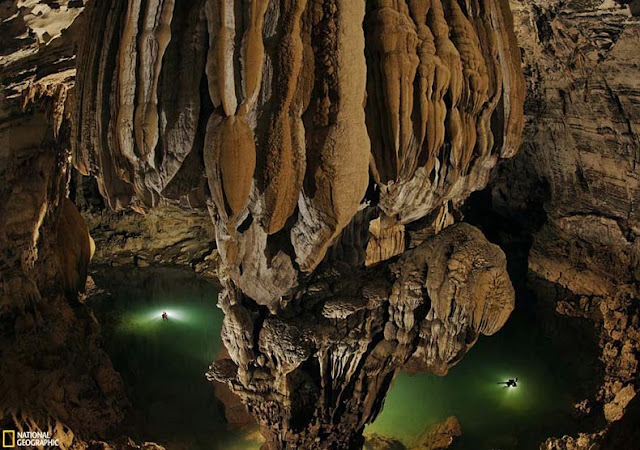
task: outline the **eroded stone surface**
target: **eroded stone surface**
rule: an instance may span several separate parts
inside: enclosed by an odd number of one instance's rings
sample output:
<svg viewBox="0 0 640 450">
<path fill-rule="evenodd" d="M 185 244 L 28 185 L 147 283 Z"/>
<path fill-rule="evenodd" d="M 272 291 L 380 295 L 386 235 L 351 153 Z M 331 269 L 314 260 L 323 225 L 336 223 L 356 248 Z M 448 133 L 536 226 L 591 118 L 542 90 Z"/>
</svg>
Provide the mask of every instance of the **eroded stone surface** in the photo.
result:
<svg viewBox="0 0 640 450">
<path fill-rule="evenodd" d="M 261 427 L 270 448 L 350 448 L 363 444 L 362 429 L 380 413 L 385 393 L 400 369 L 427 370 L 443 374 L 460 359 L 482 334 L 493 334 L 503 325 L 514 307 L 514 292 L 507 275 L 505 256 L 498 247 L 488 242 L 477 229 L 465 224 L 458 224 L 444 230 L 434 238 L 405 253 L 392 266 L 380 265 L 365 270 L 324 264 L 278 315 L 270 314 L 234 290 L 230 281 L 220 297 L 219 306 L 225 311 L 223 338 L 231 359 L 214 362 L 208 374 L 211 379 L 224 382 L 243 399 Z"/>
<path fill-rule="evenodd" d="M 361 445 L 363 427 L 378 414 L 392 379 L 400 368 L 445 373 L 480 336 L 498 331 L 513 308 L 513 290 L 506 274 L 504 255 L 472 227 L 454 224 L 459 206 L 472 191 L 485 187 L 491 167 L 517 150 L 522 125 L 523 79 L 507 0 L 458 1 L 246 0 L 174 0 L 91 2 L 77 19 L 72 8 L 84 6 L 75 2 L 40 2 L 32 0 L 2 10 L 2 26 L 15 53 L 0 58 L 5 79 L 0 99 L 19 134 L 9 136 L 7 122 L 0 123 L 7 179 L 24 160 L 33 174 L 0 191 L 7 235 L 2 244 L 10 264 L 37 277 L 36 285 L 17 288 L 31 294 L 58 295 L 60 312 L 66 312 L 83 286 L 92 245 L 84 223 L 66 196 L 70 161 L 83 174 L 95 177 L 101 194 L 112 209 L 179 211 L 176 206 L 208 211 L 214 225 L 221 277 L 227 287 L 219 303 L 225 314 L 222 337 L 231 358 L 213 364 L 210 377 L 224 381 L 243 398 L 272 447 Z M 96 371 L 84 365 L 78 377 L 98 374 L 101 393 L 111 402 L 122 400 L 109 367 Z M 109 404 L 97 415 L 105 427 L 118 418 L 118 404 Z M 66 152 L 41 156 L 42 141 L 52 141 Z M 31 15 L 38 8 L 57 20 L 46 27 Z M 67 422 L 66 400 L 56 412 L 47 412 Z M 23 109 L 30 104 L 47 112 L 36 116 Z M 97 255 L 111 251 L 103 239 Z M 71 36 L 82 36 L 76 53 Z M 63 291 L 46 290 L 57 280 Z M 61 394 L 57 392 L 44 395 L 45 403 Z M 128 239 L 133 254 L 139 240 Z M 41 62 L 50 73 L 35 71 Z M 30 39 L 19 42 L 25 30 Z M 198 250 L 195 242 L 185 253 Z"/>
<path fill-rule="evenodd" d="M 25 417 L 29 423 L 47 421 L 50 417 L 79 433 L 101 433 L 123 418 L 123 409 L 126 404 L 122 382 L 107 356 L 98 346 L 99 326 L 91 311 L 78 300 L 78 292 L 84 289 L 88 265 L 94 249 L 87 227 L 75 206 L 66 196 L 70 165 L 70 153 L 56 141 L 51 123 L 46 119 L 46 110 L 37 107 L 31 114 L 15 117 L 4 123 L 0 134 L 2 142 L 8 142 L 14 153 L 0 160 L 0 175 L 4 181 L 0 194 L 0 317 L 2 324 L 0 370 L 0 419 L 3 429 L 13 427 L 13 416 Z"/>
<path fill-rule="evenodd" d="M 635 392 L 639 351 L 638 330 L 638 220 L 637 203 L 640 196 L 637 165 L 639 144 L 638 131 L 640 85 L 635 73 L 640 62 L 638 52 L 640 23 L 626 2 L 597 0 L 578 3 L 555 1 L 534 2 L 511 0 L 516 32 L 522 50 L 527 91 L 523 145 L 520 153 L 497 170 L 491 184 L 494 209 L 532 235 L 529 268 L 532 274 L 571 292 L 575 301 L 558 303 L 557 310 L 564 314 L 592 319 L 600 334 L 601 359 L 605 367 L 600 391 L 591 410 L 610 421 L 620 421 L 626 402 L 615 401 L 619 392 Z M 549 440 L 546 448 L 593 448 L 597 445 L 607 445 L 606 430 L 616 428 L 611 422 L 604 432 Z M 624 442 L 624 436 L 618 436 L 618 442 Z"/>
<path fill-rule="evenodd" d="M 89 37 L 79 54 L 78 89 L 72 140 L 79 169 L 97 176 L 101 192 L 113 207 L 151 208 L 167 200 L 205 194 L 215 226 L 220 257 L 236 286 L 255 301 L 276 311 L 282 298 L 292 294 L 301 279 L 316 268 L 367 200 L 379 209 L 370 219 L 380 218 L 372 233 L 380 243 L 369 248 L 369 265 L 402 253 L 403 225 L 432 214 L 436 232 L 451 223 L 447 218 L 471 192 L 484 186 L 497 159 L 515 154 L 522 126 L 523 82 L 508 4 L 495 0 L 460 5 L 451 1 L 378 2 L 322 0 L 296 2 L 192 0 L 177 10 L 168 2 L 93 5 L 88 8 Z M 104 45 L 94 45 L 91 33 L 100 32 Z M 175 186 L 181 171 L 191 176 Z"/>
</svg>

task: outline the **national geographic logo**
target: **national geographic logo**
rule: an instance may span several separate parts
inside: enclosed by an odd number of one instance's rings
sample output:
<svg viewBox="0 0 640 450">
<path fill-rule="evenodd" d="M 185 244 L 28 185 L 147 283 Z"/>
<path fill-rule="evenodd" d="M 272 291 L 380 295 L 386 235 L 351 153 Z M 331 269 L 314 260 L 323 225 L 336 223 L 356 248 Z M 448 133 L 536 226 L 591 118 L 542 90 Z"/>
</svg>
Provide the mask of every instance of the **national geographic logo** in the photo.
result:
<svg viewBox="0 0 640 450">
<path fill-rule="evenodd" d="M 15 430 L 3 430 L 2 435 L 2 442 L 3 448 L 14 448 L 16 444 Z"/>
<path fill-rule="evenodd" d="M 46 448 L 59 447 L 59 439 L 52 439 L 50 432 L 17 432 L 14 430 L 2 430 L 2 447 L 5 448 Z"/>
</svg>

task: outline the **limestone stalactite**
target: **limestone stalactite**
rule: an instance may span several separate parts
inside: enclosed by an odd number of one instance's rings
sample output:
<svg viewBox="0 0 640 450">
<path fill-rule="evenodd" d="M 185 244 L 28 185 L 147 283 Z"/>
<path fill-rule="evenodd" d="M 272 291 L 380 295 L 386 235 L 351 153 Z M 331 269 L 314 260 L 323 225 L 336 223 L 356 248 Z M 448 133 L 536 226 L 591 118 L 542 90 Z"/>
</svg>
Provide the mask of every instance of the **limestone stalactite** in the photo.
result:
<svg viewBox="0 0 640 450">
<path fill-rule="evenodd" d="M 383 2 L 316 0 L 307 2 L 191 0 L 185 8 L 176 9 L 171 1 L 90 6 L 90 21 L 105 26 L 107 45 L 101 50 L 89 41 L 79 57 L 80 81 L 74 139 L 79 166 L 100 178 L 103 192 L 114 206 L 152 207 L 164 199 L 189 196 L 188 190 L 166 189 L 190 153 L 201 159 L 202 176 L 206 176 L 220 254 L 234 283 L 257 302 L 277 309 L 279 298 L 292 293 L 300 280 L 316 268 L 365 201 L 366 189 L 378 191 L 373 200 L 386 227 L 395 227 L 455 209 L 473 191 L 484 186 L 499 157 L 510 155 L 522 125 L 523 80 L 506 2 L 499 0 L 459 2 L 438 0 Z M 162 100 L 185 88 L 193 102 Z M 169 134 L 169 117 L 182 116 L 182 125 Z M 180 31 L 187 21 L 194 21 L 191 42 Z M 206 91 L 193 89 L 202 81 L 209 87 Z M 175 70 L 192 76 L 174 77 Z M 197 183 L 189 189 L 204 189 Z"/>
<path fill-rule="evenodd" d="M 512 36 L 504 31 L 512 26 L 501 2 L 467 2 L 463 9 L 458 2 L 435 0 L 403 2 L 370 2 L 366 21 L 368 82 L 367 123 L 372 142 L 372 172 L 380 187 L 380 206 L 384 213 L 400 223 L 407 223 L 434 212 L 444 203 L 460 204 L 472 191 L 482 188 L 497 158 L 513 154 L 513 136 L 518 137 L 522 128 L 522 103 L 524 96 L 524 80 L 519 68 L 519 51 Z M 501 124 L 496 121 L 496 117 L 505 118 Z"/>
<path fill-rule="evenodd" d="M 221 262 L 218 273 L 226 288 L 219 302 L 225 314 L 222 337 L 231 358 L 212 365 L 210 377 L 224 381 L 241 396 L 260 423 L 271 447 L 318 446 L 341 448 L 362 443 L 362 428 L 378 414 L 393 378 L 401 368 L 445 373 L 481 335 L 497 332 L 513 308 L 513 290 L 507 276 L 503 254 L 472 227 L 455 223 L 461 203 L 475 190 L 482 188 L 499 158 L 513 155 L 522 125 L 523 81 L 507 0 L 152 0 L 120 0 L 112 2 L 89 1 L 81 17 L 84 28 L 76 60 L 77 72 L 69 106 L 73 109 L 61 139 L 71 144 L 73 162 L 80 172 L 96 177 L 99 190 L 113 209 L 133 208 L 141 213 L 159 206 L 189 205 L 210 212 Z M 68 201 L 60 202 L 62 229 L 56 234 L 58 247 L 72 234 L 78 239 L 68 252 L 58 253 L 59 277 L 72 295 L 82 286 L 91 244 L 86 227 Z"/>
<path fill-rule="evenodd" d="M 363 426 L 377 415 L 392 378 L 402 368 L 445 373 L 481 335 L 494 333 L 503 325 L 513 307 L 513 292 L 500 251 L 488 244 L 477 230 L 464 226 L 448 229 L 461 202 L 486 184 L 489 172 L 500 157 L 511 155 L 522 125 L 523 79 L 506 1 L 383 0 L 192 0 L 179 9 L 169 0 L 146 3 L 132 0 L 125 5 L 89 5 L 89 22 L 104 24 L 107 45 L 101 49 L 88 40 L 80 54 L 74 140 L 78 165 L 97 177 L 112 206 L 152 207 L 161 202 L 189 198 L 198 188 L 206 195 L 222 264 L 218 273 L 227 288 L 219 303 L 225 313 L 223 340 L 231 358 L 213 365 L 210 377 L 227 382 L 245 401 L 274 447 L 314 445 L 319 438 L 326 447 L 359 444 Z M 206 179 L 206 183 L 171 183 L 181 172 Z M 412 241 L 404 228 L 423 228 L 422 243 Z M 187 89 L 191 104 L 172 96 L 171 91 Z M 184 119 L 171 135 L 169 117 Z M 192 37 L 179 31 L 192 20 Z"/>
<path fill-rule="evenodd" d="M 459 361 L 481 334 L 490 335 L 498 331 L 506 321 L 514 307 L 514 292 L 507 274 L 504 254 L 497 246 L 490 244 L 478 230 L 465 223 L 448 228 L 432 239 L 405 253 L 391 266 L 379 265 L 355 272 L 347 267 L 322 266 L 296 296 L 283 314 L 264 317 L 250 300 L 245 299 L 228 284 L 219 304 L 225 312 L 223 337 L 231 358 L 215 362 L 208 373 L 209 378 L 224 382 L 241 397 L 261 426 L 270 448 L 353 448 L 363 443 L 362 429 L 379 414 L 385 393 L 400 369 L 425 370 L 442 374 Z"/>
</svg>

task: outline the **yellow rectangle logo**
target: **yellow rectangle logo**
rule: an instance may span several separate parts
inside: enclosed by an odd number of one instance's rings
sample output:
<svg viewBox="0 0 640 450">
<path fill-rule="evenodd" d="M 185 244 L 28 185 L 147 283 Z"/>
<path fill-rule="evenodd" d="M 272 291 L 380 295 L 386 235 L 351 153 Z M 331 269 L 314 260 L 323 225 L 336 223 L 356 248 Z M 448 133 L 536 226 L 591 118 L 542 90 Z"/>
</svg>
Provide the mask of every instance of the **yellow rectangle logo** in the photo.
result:
<svg viewBox="0 0 640 450">
<path fill-rule="evenodd" d="M 3 430 L 2 435 L 2 440 L 3 448 L 14 448 L 15 446 L 15 431 L 13 430 Z"/>
</svg>

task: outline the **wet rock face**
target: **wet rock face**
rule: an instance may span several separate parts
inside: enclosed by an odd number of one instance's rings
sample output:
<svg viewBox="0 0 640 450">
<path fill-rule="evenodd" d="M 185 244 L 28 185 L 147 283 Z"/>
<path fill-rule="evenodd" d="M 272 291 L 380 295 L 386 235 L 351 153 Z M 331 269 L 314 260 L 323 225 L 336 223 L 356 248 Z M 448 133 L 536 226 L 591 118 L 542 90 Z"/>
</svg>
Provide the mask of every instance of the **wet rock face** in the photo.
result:
<svg viewBox="0 0 640 450">
<path fill-rule="evenodd" d="M 460 424 L 455 416 L 450 416 L 442 422 L 431 425 L 413 442 L 408 445 L 403 444 L 401 441 L 379 435 L 375 433 L 367 433 L 365 436 L 364 450 L 411 450 L 415 449 L 426 450 L 443 450 L 449 448 L 453 443 L 456 438 L 462 434 L 462 432 Z"/>
<path fill-rule="evenodd" d="M 442 207 L 448 202 L 457 205 L 472 192 L 485 184 L 489 171 L 500 157 L 511 157 L 518 149 L 522 124 L 521 116 L 524 87 L 519 68 L 519 52 L 512 34 L 503 32 L 511 27 L 510 13 L 505 2 L 453 2 L 436 0 L 399 2 L 369 1 L 364 27 L 367 38 L 367 122 L 372 149 L 372 173 L 380 188 L 380 209 L 403 224 L 418 219 Z"/>
<path fill-rule="evenodd" d="M 11 156 L 0 160 L 0 172 L 3 182 L 0 197 L 0 342 L 0 424 L 4 430 L 19 427 L 29 430 L 53 417 L 57 431 L 74 440 L 67 427 L 81 433 L 101 433 L 122 419 L 126 402 L 122 382 L 107 356 L 98 346 L 99 327 L 90 310 L 78 301 L 78 291 L 83 290 L 93 247 L 86 225 L 75 206 L 65 195 L 69 172 L 69 151 L 55 142 L 53 128 L 48 126 L 44 111 L 38 109 L 29 116 L 9 119 L 5 124 L 12 134 L 2 130 L 0 136 L 14 146 Z"/>
<path fill-rule="evenodd" d="M 87 226 L 75 206 L 66 196 L 71 169 L 70 161 L 68 100 L 75 74 L 71 33 L 78 30 L 81 20 L 82 2 L 61 0 L 56 2 L 21 1 L 0 3 L 0 37 L 2 52 L 0 61 L 0 275 L 0 428 L 30 431 L 48 430 L 68 448 L 78 443 L 77 434 L 100 434 L 123 418 L 126 401 L 122 381 L 99 345 L 99 327 L 91 311 L 80 302 L 78 292 L 84 289 L 88 265 L 94 249 Z"/>
<path fill-rule="evenodd" d="M 213 363 L 208 374 L 211 379 L 224 382 L 241 397 L 261 426 L 269 448 L 354 448 L 363 444 L 362 430 L 380 412 L 385 394 L 396 374 L 403 368 L 411 371 L 426 370 L 444 375 L 482 335 L 491 335 L 503 326 L 514 307 L 514 293 L 506 272 L 506 260 L 501 250 L 486 240 L 478 230 L 466 224 L 458 224 L 444 230 L 434 238 L 406 252 L 390 266 L 380 265 L 364 270 L 355 270 L 345 265 L 321 265 L 312 278 L 291 300 L 286 309 L 277 315 L 265 315 L 265 311 L 228 286 L 219 303 L 225 313 L 222 336 L 231 358 Z"/>
<path fill-rule="evenodd" d="M 225 313 L 222 338 L 231 358 L 214 363 L 208 376 L 226 384 L 243 399 L 273 448 L 346 448 L 363 444 L 362 428 L 377 416 L 394 375 L 402 368 L 446 373 L 481 335 L 497 332 L 513 309 L 513 290 L 507 276 L 504 255 L 472 227 L 461 225 L 431 236 L 451 224 L 457 207 L 472 191 L 483 187 L 497 159 L 514 155 L 521 135 L 524 83 L 507 2 L 496 0 L 461 3 L 453 1 L 354 1 L 350 0 L 266 1 L 190 0 L 177 8 L 172 1 L 95 3 L 87 8 L 88 37 L 78 56 L 78 81 L 72 138 L 78 168 L 97 177 L 100 190 L 112 207 L 152 208 L 168 200 L 186 201 L 195 206 L 207 205 L 215 226 L 224 290 L 219 303 Z M 412 229 L 428 229 L 408 252 L 405 227 L 422 218 Z"/>
<path fill-rule="evenodd" d="M 463 6 L 453 1 L 366 2 L 362 1 L 217 1 L 191 0 L 177 9 L 171 1 L 96 3 L 87 9 L 88 35 L 78 57 L 78 85 L 72 139 L 78 168 L 98 177 L 100 189 L 113 207 L 151 208 L 168 199 L 187 199 L 196 207 L 208 203 L 217 234 L 218 249 L 229 277 L 250 298 L 273 311 L 322 260 L 366 199 L 383 219 L 376 235 L 396 242 L 403 225 L 430 215 L 436 231 L 451 223 L 450 215 L 469 193 L 486 185 L 488 174 L 499 158 L 512 156 L 517 150 L 522 123 L 524 84 L 508 6 L 503 0 L 471 2 Z M 391 249 L 371 249 L 370 264 L 403 252 L 397 242 L 376 244 Z"/>
</svg>

